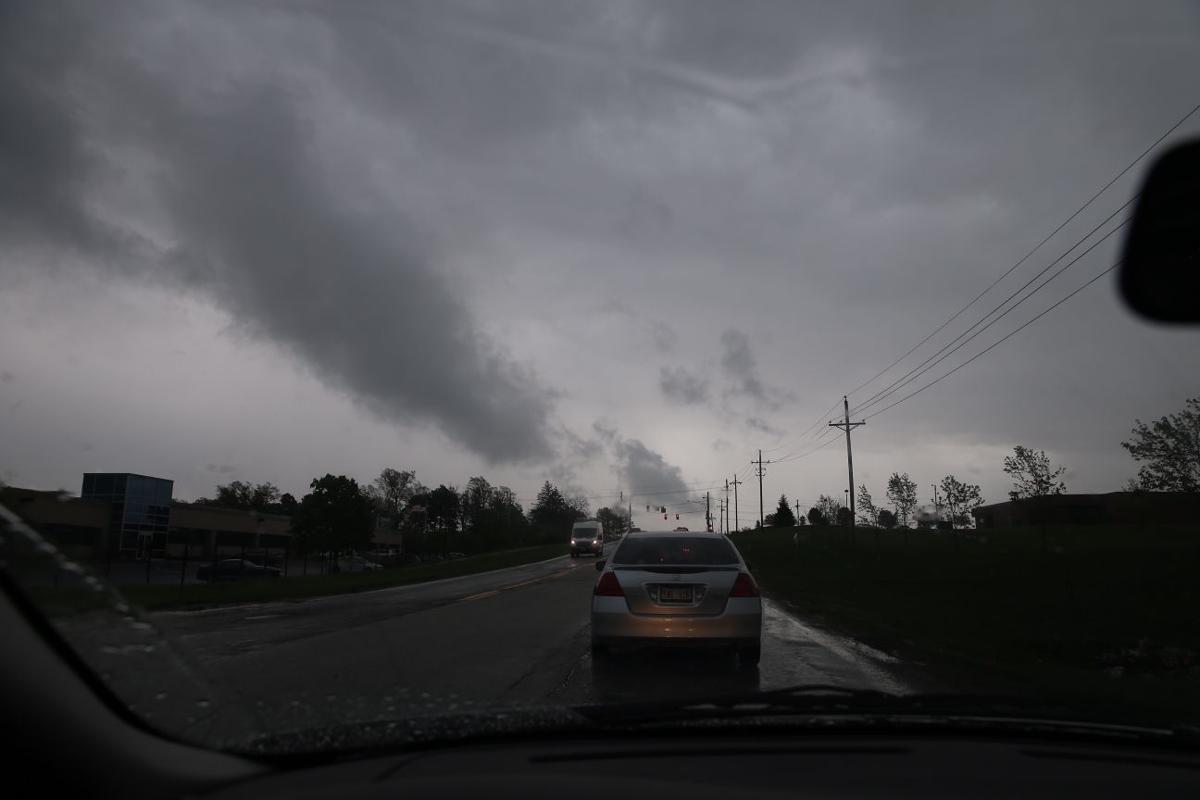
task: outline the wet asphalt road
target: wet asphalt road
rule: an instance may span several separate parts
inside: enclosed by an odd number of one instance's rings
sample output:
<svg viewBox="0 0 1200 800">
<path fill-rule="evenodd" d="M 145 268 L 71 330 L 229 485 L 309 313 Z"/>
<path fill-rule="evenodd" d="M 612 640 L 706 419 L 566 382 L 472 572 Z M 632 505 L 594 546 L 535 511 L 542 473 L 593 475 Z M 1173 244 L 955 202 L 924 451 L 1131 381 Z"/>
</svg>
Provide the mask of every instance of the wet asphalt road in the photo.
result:
<svg viewBox="0 0 1200 800">
<path fill-rule="evenodd" d="M 167 612 L 151 615 L 149 621 L 170 639 L 175 650 L 238 705 L 258 716 L 265 729 L 308 727 L 342 721 L 450 713 L 497 706 L 558 705 L 700 697 L 817 682 L 897 692 L 908 690 L 893 659 L 853 641 L 826 634 L 792 617 L 767 601 L 762 661 L 758 669 L 738 668 L 732 656 L 652 652 L 619 658 L 605 668 L 594 670 L 590 655 L 589 602 L 596 573 L 592 561 L 563 559 L 498 572 L 370 593 L 189 612 Z"/>
</svg>

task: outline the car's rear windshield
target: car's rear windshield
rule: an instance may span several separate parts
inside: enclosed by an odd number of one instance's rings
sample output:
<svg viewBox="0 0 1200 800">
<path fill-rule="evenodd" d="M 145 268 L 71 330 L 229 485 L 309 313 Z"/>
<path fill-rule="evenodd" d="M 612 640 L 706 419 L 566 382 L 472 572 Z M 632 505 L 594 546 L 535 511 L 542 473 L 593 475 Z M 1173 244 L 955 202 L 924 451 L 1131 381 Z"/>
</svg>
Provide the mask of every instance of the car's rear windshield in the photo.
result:
<svg viewBox="0 0 1200 800">
<path fill-rule="evenodd" d="M 655 536 L 628 538 L 624 540 L 612 558 L 613 565 L 647 565 L 658 564 L 681 565 L 730 565 L 738 563 L 735 550 L 726 539 L 717 537 L 702 537 L 681 535 Z"/>
</svg>

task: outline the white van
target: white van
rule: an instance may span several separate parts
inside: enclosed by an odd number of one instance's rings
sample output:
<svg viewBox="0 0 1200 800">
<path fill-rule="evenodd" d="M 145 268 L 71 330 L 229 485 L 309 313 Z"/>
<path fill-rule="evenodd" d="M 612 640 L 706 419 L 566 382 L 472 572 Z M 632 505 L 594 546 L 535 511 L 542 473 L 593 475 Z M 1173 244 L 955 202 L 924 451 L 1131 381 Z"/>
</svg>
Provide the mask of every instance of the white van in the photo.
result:
<svg viewBox="0 0 1200 800">
<path fill-rule="evenodd" d="M 597 557 L 603 555 L 604 543 L 604 532 L 602 523 L 596 519 L 575 521 L 572 529 L 570 541 L 571 551 L 571 557 L 575 558 L 584 553 L 591 554 Z"/>
</svg>

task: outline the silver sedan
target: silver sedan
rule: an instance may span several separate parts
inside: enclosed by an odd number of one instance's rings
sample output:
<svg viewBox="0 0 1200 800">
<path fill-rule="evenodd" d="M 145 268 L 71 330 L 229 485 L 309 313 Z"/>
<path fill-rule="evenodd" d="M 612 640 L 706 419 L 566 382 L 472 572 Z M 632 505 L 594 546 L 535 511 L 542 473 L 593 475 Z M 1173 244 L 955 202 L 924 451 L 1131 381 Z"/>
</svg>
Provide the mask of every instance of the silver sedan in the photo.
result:
<svg viewBox="0 0 1200 800">
<path fill-rule="evenodd" d="M 726 536 L 713 533 L 642 532 L 625 535 L 610 560 L 596 563 L 600 574 L 594 588 L 591 611 L 592 647 L 594 656 L 602 656 L 615 646 L 650 644 L 693 645 L 715 645 L 735 648 L 743 665 L 758 664 L 761 651 L 762 604 L 758 588 L 743 559 Z"/>
</svg>

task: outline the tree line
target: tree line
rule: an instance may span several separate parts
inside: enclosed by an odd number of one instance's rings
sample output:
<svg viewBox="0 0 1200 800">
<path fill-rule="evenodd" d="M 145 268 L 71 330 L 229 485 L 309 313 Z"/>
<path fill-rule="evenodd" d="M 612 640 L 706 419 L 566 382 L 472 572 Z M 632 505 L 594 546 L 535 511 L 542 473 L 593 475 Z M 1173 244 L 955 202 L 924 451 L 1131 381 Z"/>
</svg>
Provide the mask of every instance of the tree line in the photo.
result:
<svg viewBox="0 0 1200 800">
<path fill-rule="evenodd" d="M 309 491 L 298 501 L 269 482 L 254 484 L 240 481 L 218 486 L 214 498 L 198 498 L 195 503 L 291 516 L 296 553 L 340 553 L 370 549 L 378 531 L 401 534 L 405 552 L 418 555 L 458 552 L 473 553 L 567 540 L 573 522 L 589 517 L 589 501 L 583 496 L 568 496 L 547 480 L 527 513 L 510 487 L 494 485 L 481 475 L 470 478 L 462 489 L 444 483 L 432 489 L 419 482 L 414 471 L 386 468 L 372 481 L 362 484 L 348 476 L 327 474 L 310 482 Z M 621 534 L 629 527 L 624 512 L 603 507 L 596 513 L 610 533 Z"/>
</svg>

